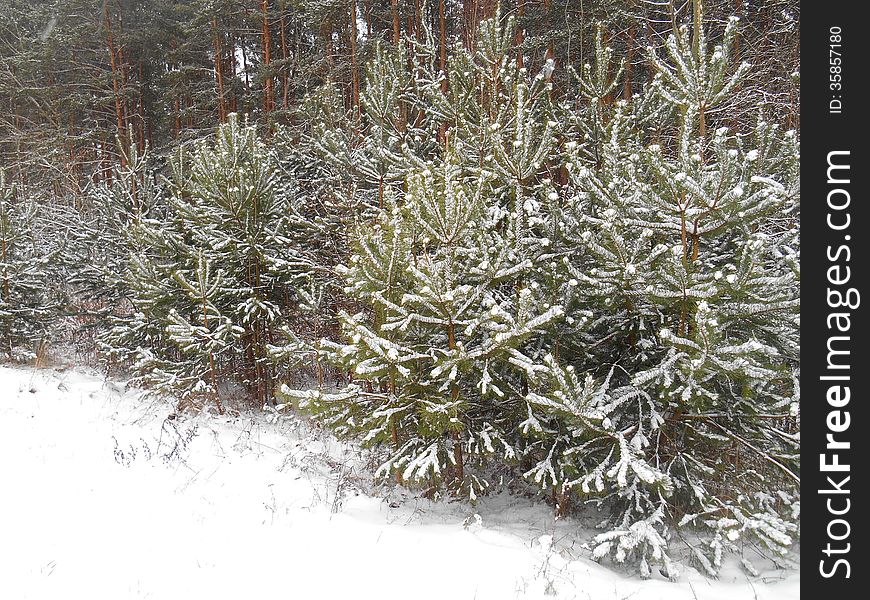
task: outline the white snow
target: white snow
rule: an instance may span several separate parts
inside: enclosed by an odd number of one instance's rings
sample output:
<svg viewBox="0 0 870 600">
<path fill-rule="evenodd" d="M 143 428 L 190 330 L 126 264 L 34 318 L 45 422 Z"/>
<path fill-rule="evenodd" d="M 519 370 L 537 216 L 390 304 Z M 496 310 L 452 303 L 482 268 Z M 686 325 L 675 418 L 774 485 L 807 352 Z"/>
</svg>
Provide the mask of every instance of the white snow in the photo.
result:
<svg viewBox="0 0 870 600">
<path fill-rule="evenodd" d="M 550 598 L 659 600 L 776 600 L 800 597 L 796 571 L 763 570 L 757 578 L 739 570 L 739 558 L 714 581 L 685 566 L 676 584 L 659 577 L 645 581 L 622 568 L 594 563 L 585 542 L 594 534 L 574 519 L 553 520 L 552 510 L 540 502 L 506 493 L 483 499 L 475 506 L 460 502 L 431 502 L 400 488 L 374 488 L 364 463 L 365 455 L 295 418 L 273 422 L 264 414 L 182 416 L 169 421 L 170 403 L 141 399 L 141 393 L 82 369 L 41 369 L 0 366 L 0 598 L 174 599 L 359 598 L 471 599 Z"/>
</svg>

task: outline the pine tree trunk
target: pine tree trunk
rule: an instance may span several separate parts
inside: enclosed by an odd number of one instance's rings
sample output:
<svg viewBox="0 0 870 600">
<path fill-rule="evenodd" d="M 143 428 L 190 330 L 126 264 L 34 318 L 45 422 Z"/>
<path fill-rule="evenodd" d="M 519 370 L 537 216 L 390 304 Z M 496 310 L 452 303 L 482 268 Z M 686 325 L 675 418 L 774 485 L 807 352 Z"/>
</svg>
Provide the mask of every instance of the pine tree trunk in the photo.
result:
<svg viewBox="0 0 870 600">
<path fill-rule="evenodd" d="M 567 516 L 570 504 L 570 497 L 564 490 L 561 485 L 557 484 L 553 486 L 553 496 L 555 507 L 555 515 L 557 519 Z"/>
<path fill-rule="evenodd" d="M 120 81 L 121 77 L 119 68 L 117 50 L 112 31 L 111 21 L 109 14 L 108 2 L 105 2 L 103 9 L 104 25 L 106 30 L 108 51 L 109 51 L 110 65 L 112 73 L 112 84 L 115 107 L 117 131 L 119 136 L 124 135 L 126 127 Z M 125 159 L 122 152 L 121 159 L 121 167 L 125 166 Z"/>
<path fill-rule="evenodd" d="M 702 0 L 693 0 L 693 33 L 692 42 L 693 46 L 692 50 L 697 60 L 700 55 L 700 46 L 703 22 L 703 5 Z"/>
<path fill-rule="evenodd" d="M 115 45 L 117 57 L 117 62 L 120 78 L 120 93 L 125 129 L 121 136 L 126 137 L 132 121 L 132 117 L 128 103 L 128 77 L 127 73 L 128 67 L 127 60 L 124 53 L 124 44 L 120 43 Z M 123 40 L 123 20 L 119 14 L 117 31 L 119 37 Z M 127 143 L 132 143 L 132 140 L 127 140 Z"/>
<path fill-rule="evenodd" d="M 139 93 L 138 97 L 139 111 L 137 122 L 137 138 L 138 148 L 140 152 L 144 152 L 146 145 L 146 126 L 145 121 L 146 109 L 144 89 L 143 63 L 139 60 L 138 65 Z"/>
<path fill-rule="evenodd" d="M 261 25 L 262 53 L 263 67 L 266 72 L 264 76 L 263 109 L 266 115 L 274 109 L 274 79 L 270 71 L 271 67 L 271 29 L 269 21 L 269 15 L 270 5 L 269 0 L 261 0 Z"/>
<path fill-rule="evenodd" d="M 227 117 L 226 102 L 225 95 L 223 65 L 223 50 L 217 25 L 217 18 L 213 16 L 212 21 L 213 44 L 214 52 L 214 66 L 217 89 L 218 118 L 220 123 L 224 123 Z"/>
<path fill-rule="evenodd" d="M 470 51 L 474 50 L 476 30 L 477 28 L 477 10 L 478 12 L 477 0 L 463 0 L 463 26 L 462 37 L 465 48 Z"/>
<path fill-rule="evenodd" d="M 399 13 L 398 0 L 391 0 L 391 7 L 393 27 L 393 42 L 396 46 L 399 44 L 401 32 L 400 31 L 400 17 Z"/>
<path fill-rule="evenodd" d="M 225 79 L 228 73 L 230 78 L 234 80 L 237 69 L 236 41 L 240 38 L 238 32 L 234 29 L 228 44 L 229 48 L 224 53 L 222 59 L 223 69 Z M 226 90 L 226 114 L 238 113 L 238 96 L 229 86 Z"/>
<path fill-rule="evenodd" d="M 193 103 L 189 95 L 185 95 L 185 103 L 186 109 L 188 113 L 187 122 L 187 126 L 189 129 L 193 129 L 195 125 L 194 113 L 192 109 L 193 109 Z"/>
<path fill-rule="evenodd" d="M 516 64 L 518 69 L 524 68 L 524 59 L 522 46 L 524 42 L 524 29 L 521 21 L 525 15 L 525 0 L 517 0 L 517 19 L 515 37 L 515 42 L 517 54 L 517 59 Z"/>
<path fill-rule="evenodd" d="M 357 39 L 358 35 L 357 28 L 357 7 L 356 0 L 350 0 L 350 40 L 352 80 L 351 95 L 351 102 L 356 115 L 359 115 L 360 109 L 359 99 L 360 89 L 359 74 L 357 58 Z"/>
</svg>

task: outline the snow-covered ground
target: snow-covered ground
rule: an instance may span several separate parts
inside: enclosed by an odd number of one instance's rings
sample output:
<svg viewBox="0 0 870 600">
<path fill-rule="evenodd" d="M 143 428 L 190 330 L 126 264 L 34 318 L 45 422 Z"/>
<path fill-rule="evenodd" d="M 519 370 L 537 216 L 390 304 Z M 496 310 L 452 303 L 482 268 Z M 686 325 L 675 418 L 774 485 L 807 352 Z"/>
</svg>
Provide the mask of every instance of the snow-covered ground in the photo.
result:
<svg viewBox="0 0 870 600">
<path fill-rule="evenodd" d="M 33 369 L 0 366 L 0 598 L 14 600 L 30 598 L 71 599 L 177 598 L 242 599 L 509 599 L 513 598 L 767 600 L 799 598 L 798 573 L 773 569 L 751 578 L 733 563 L 714 581 L 685 566 L 676 584 L 659 578 L 645 582 L 626 570 L 593 563 L 583 545 L 590 535 L 573 519 L 554 522 L 550 508 L 524 497 L 501 494 L 478 503 L 432 502 L 398 489 L 383 499 L 374 495 L 364 462 L 365 455 L 294 419 L 271 420 L 264 414 L 167 418 L 171 411 L 166 403 L 141 400 L 139 393 L 84 370 Z"/>
</svg>

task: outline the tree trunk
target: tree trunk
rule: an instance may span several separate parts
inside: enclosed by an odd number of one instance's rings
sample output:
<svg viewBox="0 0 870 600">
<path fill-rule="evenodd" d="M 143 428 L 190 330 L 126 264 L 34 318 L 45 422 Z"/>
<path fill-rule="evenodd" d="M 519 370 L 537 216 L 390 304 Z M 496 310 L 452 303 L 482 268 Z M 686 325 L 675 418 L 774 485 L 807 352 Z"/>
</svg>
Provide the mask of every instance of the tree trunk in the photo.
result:
<svg viewBox="0 0 870 600">
<path fill-rule="evenodd" d="M 525 15 L 525 0 L 517 0 L 517 17 L 515 37 L 515 42 L 517 54 L 517 59 L 516 64 L 518 69 L 524 68 L 524 59 L 522 46 L 524 42 L 524 30 L 521 21 Z"/>
<path fill-rule="evenodd" d="M 263 67 L 266 72 L 264 76 L 263 106 L 264 114 L 267 114 L 273 110 L 275 105 L 274 100 L 274 79 L 270 71 L 271 67 L 271 29 L 269 21 L 269 16 L 270 4 L 269 0 L 262 0 L 261 5 L 262 58 L 263 62 Z"/>
<path fill-rule="evenodd" d="M 474 43 L 477 21 L 477 0 L 463 0 L 463 23 L 462 38 L 465 49 L 471 51 L 474 49 Z"/>
<path fill-rule="evenodd" d="M 224 78 L 228 73 L 231 78 L 235 78 L 237 70 L 236 42 L 240 37 L 237 31 L 233 30 L 229 42 L 228 47 L 224 52 L 222 59 Z M 226 114 L 238 113 L 238 95 L 230 88 L 226 88 Z"/>
<path fill-rule="evenodd" d="M 104 25 L 106 30 L 108 51 L 109 51 L 110 65 L 112 73 L 112 84 L 115 108 L 117 132 L 119 136 L 123 136 L 126 129 L 126 125 L 124 105 L 121 88 L 121 77 L 118 56 L 115 41 L 113 36 L 111 22 L 109 14 L 108 2 L 106 2 L 103 9 Z M 125 159 L 122 152 L 121 159 L 121 165 L 125 167 Z"/>
<path fill-rule="evenodd" d="M 214 50 L 214 65 L 217 90 L 218 118 L 220 123 L 226 122 L 227 115 L 224 82 L 223 63 L 223 50 L 217 25 L 217 18 L 213 16 L 212 21 L 213 44 Z"/>
<path fill-rule="evenodd" d="M 351 64 L 352 73 L 351 74 L 352 81 L 351 94 L 351 102 L 356 115 L 359 115 L 360 104 L 359 103 L 359 74 L 357 60 L 357 39 L 358 35 L 357 28 L 357 7 L 356 0 L 351 0 L 350 5 L 350 23 L 351 27 L 350 36 Z"/>
<path fill-rule="evenodd" d="M 189 129 L 193 129 L 195 125 L 194 113 L 193 109 L 194 107 L 192 101 L 188 93 L 185 97 L 185 106 L 188 113 L 187 120 L 187 126 Z"/>
<path fill-rule="evenodd" d="M 146 104 L 144 92 L 144 76 L 143 63 L 139 60 L 138 67 L 139 95 L 138 96 L 139 113 L 137 121 L 137 140 L 139 151 L 144 153 L 146 145 L 146 124 L 145 120 L 146 112 Z"/>
<path fill-rule="evenodd" d="M 391 7 L 393 26 L 393 42 L 395 45 L 399 44 L 401 32 L 400 31 L 400 17 L 399 13 L 398 0 L 391 0 Z"/>
</svg>

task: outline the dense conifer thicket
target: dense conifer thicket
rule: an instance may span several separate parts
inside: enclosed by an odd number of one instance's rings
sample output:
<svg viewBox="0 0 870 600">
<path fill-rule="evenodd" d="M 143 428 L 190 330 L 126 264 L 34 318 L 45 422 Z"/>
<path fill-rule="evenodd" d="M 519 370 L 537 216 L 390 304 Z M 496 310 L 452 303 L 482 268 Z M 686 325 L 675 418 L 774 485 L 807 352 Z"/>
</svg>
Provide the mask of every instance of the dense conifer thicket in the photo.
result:
<svg viewBox="0 0 870 600">
<path fill-rule="evenodd" d="M 725 552 L 750 544 L 773 556 L 784 555 L 799 533 L 799 180 L 796 3 L 784 2 L 567 2 L 393 2 L 78 1 L 14 3 L 0 15 L 0 98 L 8 108 L 0 127 L 0 358 L 20 361 L 41 360 L 50 341 L 69 341 L 111 367 L 129 371 L 135 384 L 177 400 L 179 409 L 211 407 L 222 413 L 231 397 L 296 409 L 376 450 L 379 476 L 436 496 L 447 494 L 471 498 L 523 481 L 565 515 L 590 502 L 607 515 L 592 556 L 675 575 L 668 548 L 679 540 L 689 545 L 699 566 L 715 575 Z"/>
</svg>

